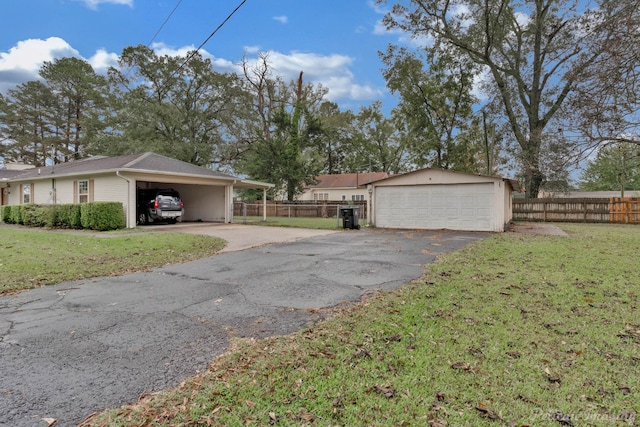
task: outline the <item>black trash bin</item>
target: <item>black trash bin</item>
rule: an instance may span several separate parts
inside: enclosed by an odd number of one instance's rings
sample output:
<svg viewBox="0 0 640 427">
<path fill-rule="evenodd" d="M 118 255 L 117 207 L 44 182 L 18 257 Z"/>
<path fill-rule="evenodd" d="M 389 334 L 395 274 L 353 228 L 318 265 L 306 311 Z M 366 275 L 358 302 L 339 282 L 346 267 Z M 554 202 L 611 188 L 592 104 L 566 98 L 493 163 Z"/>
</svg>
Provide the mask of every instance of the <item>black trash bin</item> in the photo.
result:
<svg viewBox="0 0 640 427">
<path fill-rule="evenodd" d="M 342 218 L 343 225 L 343 229 L 360 229 L 360 226 L 358 222 L 359 216 L 359 207 L 347 206 L 349 207 L 340 207 L 340 214 Z"/>
</svg>

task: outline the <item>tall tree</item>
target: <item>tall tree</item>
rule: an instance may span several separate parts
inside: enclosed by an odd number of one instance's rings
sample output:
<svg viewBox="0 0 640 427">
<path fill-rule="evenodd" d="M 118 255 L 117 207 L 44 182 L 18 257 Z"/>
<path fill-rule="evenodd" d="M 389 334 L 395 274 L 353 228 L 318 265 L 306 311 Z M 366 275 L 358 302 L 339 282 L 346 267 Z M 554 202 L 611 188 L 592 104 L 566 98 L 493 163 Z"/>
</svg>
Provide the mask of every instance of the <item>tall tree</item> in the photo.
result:
<svg viewBox="0 0 640 427">
<path fill-rule="evenodd" d="M 195 52 L 191 52 L 185 57 L 159 56 L 146 46 L 125 47 L 120 58 L 121 67 L 127 72 L 111 71 L 112 90 L 122 99 L 122 110 L 114 120 L 114 125 L 122 131 L 121 138 L 109 141 L 118 144 L 116 148 L 106 146 L 102 149 L 122 152 L 141 151 L 153 151 L 181 160 L 203 166 L 224 163 L 233 155 L 228 147 L 237 136 L 234 131 L 247 112 L 248 99 L 238 75 L 214 71 L 211 61 L 203 58 Z"/>
<path fill-rule="evenodd" d="M 326 92 L 321 86 L 315 87 L 311 84 L 303 84 L 302 71 L 298 80 L 287 83 L 280 78 L 272 78 L 268 55 L 261 55 L 257 65 L 251 66 L 246 60 L 243 64 L 247 87 L 253 94 L 253 115 L 254 119 L 246 150 L 235 164 L 236 170 L 253 178 L 267 181 L 275 184 L 275 193 L 283 192 L 288 200 L 294 200 L 297 195 L 303 191 L 304 185 L 312 183 L 321 168 L 315 155 L 317 143 L 314 139 L 321 133 L 320 124 L 317 118 L 317 111 Z"/>
<path fill-rule="evenodd" d="M 332 102 L 326 101 L 321 104 L 317 114 L 317 118 L 320 132 L 316 136 L 314 140 L 319 160 L 322 164 L 321 173 L 328 174 L 348 173 L 350 172 L 348 163 L 353 154 L 354 140 L 356 132 L 353 125 L 355 120 L 353 112 L 349 110 L 343 112 L 339 109 L 338 105 Z M 364 162 L 368 165 L 368 159 Z"/>
<path fill-rule="evenodd" d="M 386 118 L 382 111 L 382 103 L 377 101 L 368 106 L 361 108 L 353 123 L 353 136 L 351 149 L 344 163 L 348 172 L 364 171 L 396 173 L 404 170 L 407 145 L 407 139 L 402 136 L 392 118 Z"/>
<path fill-rule="evenodd" d="M 611 54 L 624 55 L 628 45 L 613 43 L 618 36 L 612 24 L 631 15 L 635 23 L 640 12 L 636 1 L 622 0 L 603 0 L 593 4 L 575 0 L 535 0 L 524 2 L 509 0 L 470 0 L 466 2 L 454 2 L 435 0 L 396 0 L 392 10 L 383 18 L 387 28 L 404 30 L 413 37 L 432 41 L 434 47 L 447 55 L 462 55 L 487 71 L 487 82 L 500 101 L 514 138 L 519 147 L 528 196 L 536 197 L 541 184 L 545 181 L 541 160 L 545 132 L 572 93 L 593 74 L 593 69 L 601 65 L 599 60 Z"/>
<path fill-rule="evenodd" d="M 106 97 L 107 88 L 106 79 L 96 73 L 88 62 L 75 58 L 69 57 L 44 63 L 39 73 L 54 98 L 49 110 L 47 120 L 51 130 L 54 134 L 50 142 L 62 156 L 64 160 L 77 159 L 86 156 L 92 137 L 98 133 L 103 126 L 101 119 L 106 105 Z"/>
<path fill-rule="evenodd" d="M 400 101 L 394 112 L 394 116 L 407 132 L 406 138 L 409 145 L 409 159 L 417 167 L 427 166 L 471 172 L 478 172 L 474 161 L 473 140 L 461 138 L 463 132 L 470 126 L 473 112 L 472 107 L 476 99 L 472 94 L 473 80 L 475 75 L 473 63 L 445 55 L 436 56 L 431 52 L 413 52 L 406 49 L 390 46 L 381 57 L 387 68 L 383 71 L 383 75 L 391 92 L 400 95 Z"/>
<path fill-rule="evenodd" d="M 2 119 L 3 123 L 0 128 L 3 136 L 4 156 L 7 161 L 22 162 L 36 166 L 44 166 L 49 150 L 49 145 L 55 134 L 49 122 L 49 113 L 53 104 L 53 94 L 45 84 L 39 81 L 31 81 L 19 85 L 14 89 L 8 90 L 8 96 L 2 106 Z"/>
<path fill-rule="evenodd" d="M 640 190 L 640 149 L 637 144 L 621 142 L 619 143 L 613 143 L 600 148 L 595 158 L 589 162 L 587 166 L 583 171 L 580 178 L 580 189 L 584 191 L 603 191 L 620 190 L 622 198 L 626 191 Z"/>
<path fill-rule="evenodd" d="M 587 152 L 601 144 L 620 143 L 640 144 L 640 69 L 640 24 L 638 14 L 639 5 L 637 0 L 602 2 L 601 7 L 608 10 L 607 15 L 617 18 L 596 22 L 598 26 L 606 27 L 608 36 L 605 41 L 600 40 L 598 32 L 591 32 L 588 37 L 591 43 L 606 43 L 607 47 L 603 55 L 596 59 L 597 66 L 590 67 L 588 77 L 570 97 L 569 112 L 571 120 L 566 122 L 568 130 L 582 136 L 590 144 L 582 149 Z"/>
</svg>

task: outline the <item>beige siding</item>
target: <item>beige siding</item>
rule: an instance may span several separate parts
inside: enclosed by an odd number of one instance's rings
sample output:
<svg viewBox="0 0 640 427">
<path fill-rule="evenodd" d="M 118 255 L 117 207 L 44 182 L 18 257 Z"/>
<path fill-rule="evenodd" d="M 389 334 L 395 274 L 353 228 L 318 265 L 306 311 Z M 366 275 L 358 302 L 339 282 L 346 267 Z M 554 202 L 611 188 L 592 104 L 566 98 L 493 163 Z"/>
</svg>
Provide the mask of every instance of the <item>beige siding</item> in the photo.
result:
<svg viewBox="0 0 640 427">
<path fill-rule="evenodd" d="M 107 176 L 105 177 L 93 177 L 93 200 L 96 201 L 121 202 L 125 207 L 127 204 L 128 191 L 127 190 L 128 182 L 121 178 L 116 176 Z"/>
<path fill-rule="evenodd" d="M 68 179 L 70 180 L 56 180 L 56 198 L 57 204 L 67 204 L 74 203 L 73 196 L 73 184 L 74 180 Z"/>
<path fill-rule="evenodd" d="M 31 203 L 40 204 L 51 204 L 51 191 L 52 189 L 50 181 L 40 181 L 36 183 L 31 183 Z M 28 184 L 27 182 L 23 184 Z"/>
<path fill-rule="evenodd" d="M 368 193 L 366 189 L 354 189 L 350 188 L 340 189 L 323 189 L 316 188 L 316 189 L 307 190 L 303 194 L 299 196 L 298 200 L 305 201 L 314 201 L 314 194 L 319 193 L 328 193 L 328 201 L 339 201 L 343 200 L 344 195 L 346 201 L 352 200 L 353 195 L 364 195 L 364 200 L 368 200 Z"/>
</svg>

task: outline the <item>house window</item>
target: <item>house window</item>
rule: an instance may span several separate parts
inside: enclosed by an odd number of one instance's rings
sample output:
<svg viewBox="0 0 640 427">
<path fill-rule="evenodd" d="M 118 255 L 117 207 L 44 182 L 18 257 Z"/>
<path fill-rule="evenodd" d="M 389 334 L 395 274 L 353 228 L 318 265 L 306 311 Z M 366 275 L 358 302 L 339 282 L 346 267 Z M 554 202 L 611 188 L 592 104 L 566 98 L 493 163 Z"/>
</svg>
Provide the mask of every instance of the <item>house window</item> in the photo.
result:
<svg viewBox="0 0 640 427">
<path fill-rule="evenodd" d="M 364 195 L 352 195 L 352 201 L 364 201 Z"/>
<path fill-rule="evenodd" d="M 89 181 L 87 180 L 79 180 L 78 183 L 78 203 L 85 203 L 89 202 Z"/>
<path fill-rule="evenodd" d="M 314 193 L 314 200 L 319 201 L 325 200 L 329 200 L 329 194 L 327 193 Z"/>
<path fill-rule="evenodd" d="M 25 204 L 31 203 L 32 200 L 31 195 L 31 184 L 23 184 L 22 187 L 22 202 Z"/>
</svg>

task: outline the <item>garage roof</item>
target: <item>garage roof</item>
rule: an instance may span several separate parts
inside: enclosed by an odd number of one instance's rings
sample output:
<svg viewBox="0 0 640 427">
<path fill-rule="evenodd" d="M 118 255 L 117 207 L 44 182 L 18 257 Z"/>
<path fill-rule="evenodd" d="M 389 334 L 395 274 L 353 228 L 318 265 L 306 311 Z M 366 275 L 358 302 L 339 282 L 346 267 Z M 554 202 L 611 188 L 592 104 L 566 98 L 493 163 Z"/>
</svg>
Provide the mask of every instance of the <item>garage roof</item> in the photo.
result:
<svg viewBox="0 0 640 427">
<path fill-rule="evenodd" d="M 438 173 L 453 174 L 462 177 L 466 176 L 471 177 L 479 177 L 494 180 L 501 180 L 507 183 L 513 191 L 519 191 L 521 187 L 518 181 L 513 179 L 479 174 L 473 174 L 445 169 L 435 168 L 424 168 L 402 174 L 397 174 L 370 182 L 370 184 L 378 184 L 382 182 L 389 182 L 402 179 L 403 177 L 407 177 L 411 175 L 430 172 L 435 173 L 440 172 Z"/>
</svg>

